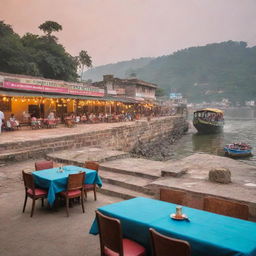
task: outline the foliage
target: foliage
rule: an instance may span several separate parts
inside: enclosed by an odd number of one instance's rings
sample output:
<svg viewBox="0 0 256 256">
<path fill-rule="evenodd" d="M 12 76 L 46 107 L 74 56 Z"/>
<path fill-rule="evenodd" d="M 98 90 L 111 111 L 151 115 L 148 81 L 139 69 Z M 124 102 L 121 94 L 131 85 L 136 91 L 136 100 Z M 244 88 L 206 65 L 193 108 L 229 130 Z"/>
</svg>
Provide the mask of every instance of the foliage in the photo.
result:
<svg viewBox="0 0 256 256">
<path fill-rule="evenodd" d="M 38 27 L 39 29 L 44 31 L 44 34 L 45 32 L 47 36 L 50 37 L 52 32 L 54 31 L 58 31 L 57 32 L 61 30 L 62 30 L 62 26 L 56 22 L 52 21 L 47 21 L 45 22 Z"/>
<path fill-rule="evenodd" d="M 27 33 L 22 37 L 15 33 L 10 25 L 5 24 L 3 21 L 0 21 L 0 71 L 4 72 L 37 76 L 42 76 L 46 78 L 56 79 L 70 81 L 77 81 L 77 68 L 79 64 L 77 57 L 74 57 L 67 53 L 62 45 L 57 43 L 57 38 L 50 34 L 54 31 L 62 30 L 62 26 L 55 22 L 48 21 L 39 26 L 48 34 L 45 36 L 41 36 L 29 33 Z M 91 62 L 91 57 L 87 54 L 87 55 Z"/>
<path fill-rule="evenodd" d="M 245 42 L 240 42 L 228 41 L 226 42 L 210 44 L 205 46 L 197 47 L 193 47 L 178 51 L 173 54 L 152 59 L 147 64 L 135 69 L 131 66 L 134 61 L 126 62 L 126 72 L 128 73 L 132 67 L 138 78 L 150 82 L 157 84 L 159 87 L 164 89 L 167 96 L 171 92 L 180 92 L 192 102 L 213 101 L 219 101 L 226 98 L 233 102 L 243 102 L 247 100 L 255 99 L 256 95 L 256 47 L 249 48 Z M 117 74 L 121 69 L 123 73 L 123 62 L 119 63 L 111 64 L 92 69 L 89 73 L 84 73 L 87 77 L 93 79 L 98 74 L 109 74 L 109 66 L 114 70 L 113 74 Z"/>
<path fill-rule="evenodd" d="M 156 91 L 156 96 L 158 97 L 165 96 L 166 95 L 165 90 L 161 88 L 157 88 Z"/>
</svg>

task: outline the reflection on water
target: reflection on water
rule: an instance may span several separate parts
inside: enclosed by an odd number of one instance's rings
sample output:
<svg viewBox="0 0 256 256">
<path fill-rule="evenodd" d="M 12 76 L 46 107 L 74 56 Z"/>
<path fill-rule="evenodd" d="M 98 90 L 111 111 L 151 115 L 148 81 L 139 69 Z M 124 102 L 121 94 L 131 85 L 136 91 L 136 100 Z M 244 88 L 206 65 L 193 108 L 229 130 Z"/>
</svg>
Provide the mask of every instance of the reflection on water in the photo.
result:
<svg viewBox="0 0 256 256">
<path fill-rule="evenodd" d="M 217 134 L 213 134 L 199 135 L 194 128 L 191 128 L 188 134 L 183 137 L 177 144 L 175 147 L 175 158 L 179 159 L 189 155 L 196 152 L 201 152 L 224 156 L 224 152 L 223 147 L 227 144 L 235 142 L 244 142 L 250 144 L 253 148 L 254 152 L 254 156 L 247 158 L 238 160 L 251 164 L 256 165 L 256 119 L 252 119 L 250 120 L 226 120 L 223 133 Z"/>
</svg>

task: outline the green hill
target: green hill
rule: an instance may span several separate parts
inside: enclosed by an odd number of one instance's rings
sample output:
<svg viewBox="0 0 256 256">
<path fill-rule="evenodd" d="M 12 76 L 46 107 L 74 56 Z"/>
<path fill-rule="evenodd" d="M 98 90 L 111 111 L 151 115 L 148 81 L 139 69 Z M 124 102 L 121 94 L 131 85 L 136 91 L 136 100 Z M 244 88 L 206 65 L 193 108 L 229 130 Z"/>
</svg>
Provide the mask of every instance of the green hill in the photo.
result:
<svg viewBox="0 0 256 256">
<path fill-rule="evenodd" d="M 101 80 L 103 74 L 113 74 L 118 77 L 127 77 L 132 73 L 136 74 L 137 78 L 158 84 L 160 88 L 163 88 L 167 94 L 171 92 L 180 92 L 192 102 L 200 102 L 205 101 L 209 102 L 226 98 L 230 99 L 232 102 L 250 100 L 255 100 L 256 94 L 256 47 L 247 47 L 247 43 L 241 42 L 228 41 L 228 42 L 209 44 L 205 46 L 187 48 L 176 52 L 170 55 L 160 57 L 152 59 L 141 59 L 100 66 L 85 72 L 86 79 Z M 145 60 L 141 65 L 135 65 L 135 62 Z"/>
<path fill-rule="evenodd" d="M 83 79 L 86 80 L 90 79 L 93 81 L 101 81 L 103 77 L 103 75 L 108 74 L 113 74 L 117 77 L 122 78 L 126 78 L 131 76 L 138 69 L 142 68 L 150 63 L 150 61 L 154 59 L 152 58 L 142 58 L 138 59 L 134 59 L 129 61 L 124 61 L 112 64 L 110 64 L 99 66 L 95 68 L 90 69 L 85 72 L 84 73 Z"/>
</svg>

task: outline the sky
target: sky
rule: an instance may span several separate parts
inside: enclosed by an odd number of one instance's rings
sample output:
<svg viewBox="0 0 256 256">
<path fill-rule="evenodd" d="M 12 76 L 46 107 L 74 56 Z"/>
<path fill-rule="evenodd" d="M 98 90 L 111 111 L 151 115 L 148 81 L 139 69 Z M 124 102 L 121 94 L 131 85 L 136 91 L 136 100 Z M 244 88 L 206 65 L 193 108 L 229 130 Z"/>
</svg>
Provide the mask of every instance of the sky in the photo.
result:
<svg viewBox="0 0 256 256">
<path fill-rule="evenodd" d="M 54 34 L 59 38 L 59 42 L 64 45 L 67 51 L 74 56 L 78 55 L 81 50 L 86 50 L 93 60 L 93 66 L 95 66 L 143 57 L 155 57 L 170 54 L 178 50 L 190 47 L 231 40 L 248 42 L 249 46 L 256 46 L 256 0 L 0 0 L 0 19 L 11 25 L 16 33 L 22 36 L 27 32 L 42 35 L 42 31 L 38 30 L 38 26 L 47 20 L 55 21 L 62 25 L 63 31 Z"/>
</svg>

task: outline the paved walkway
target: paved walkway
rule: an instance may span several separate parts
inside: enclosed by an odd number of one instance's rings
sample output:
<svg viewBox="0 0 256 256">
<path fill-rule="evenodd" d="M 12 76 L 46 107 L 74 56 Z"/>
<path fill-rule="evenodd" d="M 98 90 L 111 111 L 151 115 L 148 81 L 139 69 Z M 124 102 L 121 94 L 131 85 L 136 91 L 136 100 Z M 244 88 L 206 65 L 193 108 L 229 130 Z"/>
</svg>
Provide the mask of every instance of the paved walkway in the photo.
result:
<svg viewBox="0 0 256 256">
<path fill-rule="evenodd" d="M 89 235 L 89 230 L 95 215 L 95 210 L 100 206 L 120 201 L 121 199 L 98 194 L 98 199 L 95 203 L 92 193 L 88 193 L 88 200 L 85 204 L 85 213 L 83 214 L 80 205 L 76 204 L 70 211 L 70 218 L 66 217 L 65 207 L 61 207 L 57 209 L 51 210 L 46 207 L 42 208 L 40 201 L 36 202 L 36 208 L 33 218 L 30 218 L 31 200 L 28 199 L 26 211 L 22 213 L 23 202 L 24 198 L 24 187 L 21 178 L 21 170 L 25 168 L 33 168 L 35 161 L 27 161 L 20 163 L 1 167 L 0 172 L 0 203 L 1 207 L 0 214 L 0 255 L 7 256 L 71 256 L 96 256 L 100 255 L 99 240 L 98 236 Z"/>
<path fill-rule="evenodd" d="M 2 132 L 0 135 L 0 144 L 8 143 L 12 143 L 30 140 L 35 140 L 53 138 L 65 136 L 78 134 L 82 134 L 88 132 L 99 131 L 107 129 L 111 129 L 114 127 L 118 127 L 132 125 L 135 123 L 133 122 L 121 122 L 117 123 L 108 123 L 86 124 L 79 124 L 72 128 L 68 128 L 61 124 L 56 128 L 42 129 L 32 130 L 31 127 L 22 127 L 20 130 L 16 131 Z"/>
</svg>

